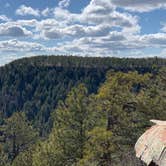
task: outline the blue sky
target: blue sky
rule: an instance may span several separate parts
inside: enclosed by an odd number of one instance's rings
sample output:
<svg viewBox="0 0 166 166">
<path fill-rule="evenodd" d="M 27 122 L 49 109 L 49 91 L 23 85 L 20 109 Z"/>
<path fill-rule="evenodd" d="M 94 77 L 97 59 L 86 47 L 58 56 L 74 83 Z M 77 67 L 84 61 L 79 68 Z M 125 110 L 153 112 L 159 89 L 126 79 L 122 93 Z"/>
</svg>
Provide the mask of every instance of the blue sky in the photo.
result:
<svg viewBox="0 0 166 166">
<path fill-rule="evenodd" d="M 89 56 L 132 57 L 152 57 L 157 56 L 166 58 L 166 0 L 84 0 L 6 0 L 0 0 L 0 65 L 3 65 L 13 60 L 24 57 L 28 57 L 36 55 L 50 55 L 52 54 Z"/>
</svg>

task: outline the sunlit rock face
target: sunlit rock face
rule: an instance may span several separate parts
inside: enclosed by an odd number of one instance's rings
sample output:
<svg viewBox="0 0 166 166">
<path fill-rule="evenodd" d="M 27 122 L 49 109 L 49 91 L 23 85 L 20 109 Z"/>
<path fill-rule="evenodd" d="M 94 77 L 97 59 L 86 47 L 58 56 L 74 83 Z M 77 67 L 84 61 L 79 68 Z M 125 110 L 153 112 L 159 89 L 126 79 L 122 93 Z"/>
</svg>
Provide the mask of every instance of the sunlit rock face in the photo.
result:
<svg viewBox="0 0 166 166">
<path fill-rule="evenodd" d="M 135 146 L 136 156 L 146 163 L 148 165 L 152 165 L 150 164 L 154 163 L 158 166 L 166 166 L 166 121 L 151 120 L 151 122 L 155 123 L 155 125 L 153 126 L 142 135 L 138 140 Z"/>
</svg>

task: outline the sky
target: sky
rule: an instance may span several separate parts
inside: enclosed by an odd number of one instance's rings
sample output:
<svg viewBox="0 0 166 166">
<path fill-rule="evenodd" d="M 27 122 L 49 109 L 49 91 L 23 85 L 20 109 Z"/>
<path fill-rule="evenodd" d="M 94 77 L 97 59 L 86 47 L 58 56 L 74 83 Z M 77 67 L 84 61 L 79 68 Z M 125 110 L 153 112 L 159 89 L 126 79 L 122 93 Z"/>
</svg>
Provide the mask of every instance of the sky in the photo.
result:
<svg viewBox="0 0 166 166">
<path fill-rule="evenodd" d="M 0 66 L 19 58 L 26 57 L 30 57 L 36 55 L 66 55 L 89 56 L 99 56 L 103 57 L 107 56 L 112 57 L 131 57 L 135 58 L 148 57 L 152 57 L 156 56 L 166 58 L 166 0 L 0 0 Z"/>
</svg>

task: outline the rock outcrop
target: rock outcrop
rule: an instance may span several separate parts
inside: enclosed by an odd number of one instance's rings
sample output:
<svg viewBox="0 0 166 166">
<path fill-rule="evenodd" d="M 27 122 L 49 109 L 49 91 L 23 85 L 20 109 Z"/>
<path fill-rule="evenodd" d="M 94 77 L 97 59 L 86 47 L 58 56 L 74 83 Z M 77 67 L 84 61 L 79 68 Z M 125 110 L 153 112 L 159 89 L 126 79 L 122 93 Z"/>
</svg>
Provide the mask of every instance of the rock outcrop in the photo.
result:
<svg viewBox="0 0 166 166">
<path fill-rule="evenodd" d="M 151 120 L 151 122 L 155 123 L 155 125 L 153 126 L 144 133 L 138 140 L 135 146 L 136 156 L 139 158 L 148 165 L 149 165 L 152 163 L 154 163 L 159 166 L 166 166 L 166 121 Z"/>
</svg>

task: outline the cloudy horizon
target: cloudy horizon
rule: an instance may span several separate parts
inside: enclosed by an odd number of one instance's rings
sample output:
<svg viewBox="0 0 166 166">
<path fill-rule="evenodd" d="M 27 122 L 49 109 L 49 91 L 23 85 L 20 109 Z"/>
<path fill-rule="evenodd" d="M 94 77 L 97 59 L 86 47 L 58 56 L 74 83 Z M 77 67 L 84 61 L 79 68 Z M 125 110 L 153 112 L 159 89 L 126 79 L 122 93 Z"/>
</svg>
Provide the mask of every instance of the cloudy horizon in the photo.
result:
<svg viewBox="0 0 166 166">
<path fill-rule="evenodd" d="M 166 16 L 166 0 L 151 0 L 147 1 L 139 0 L 77 0 L 51 0 L 47 1 L 41 0 L 37 1 L 29 0 L 30 1 L 25 0 L 21 2 L 18 0 L 0 0 L 0 65 L 3 65 L 13 60 L 23 57 L 28 57 L 36 55 L 47 55 L 51 54 L 58 55 L 66 55 L 97 56 L 132 57 L 136 58 L 147 57 L 152 57 L 156 56 L 166 58 Z"/>
</svg>

